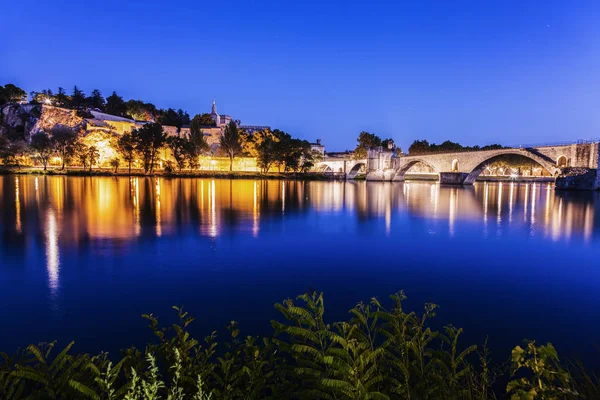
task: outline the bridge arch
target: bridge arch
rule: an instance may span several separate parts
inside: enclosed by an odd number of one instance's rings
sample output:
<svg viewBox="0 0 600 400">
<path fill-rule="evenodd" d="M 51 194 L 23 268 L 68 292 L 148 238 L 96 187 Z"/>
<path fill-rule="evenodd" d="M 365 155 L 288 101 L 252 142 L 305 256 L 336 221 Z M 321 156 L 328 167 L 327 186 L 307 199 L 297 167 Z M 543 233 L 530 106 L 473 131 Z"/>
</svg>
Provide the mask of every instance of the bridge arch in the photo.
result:
<svg viewBox="0 0 600 400">
<path fill-rule="evenodd" d="M 452 164 L 451 168 L 452 172 L 458 172 L 459 170 L 459 163 L 458 159 L 454 159 L 452 162 Z"/>
<path fill-rule="evenodd" d="M 557 167 L 561 168 L 568 167 L 568 158 L 564 155 L 560 155 L 557 160 L 556 165 Z"/>
<path fill-rule="evenodd" d="M 548 171 L 551 175 L 555 176 L 559 171 L 553 163 L 533 153 L 525 153 L 521 151 L 516 150 L 512 151 L 504 151 L 492 154 L 485 158 L 469 172 L 464 181 L 465 184 L 473 184 L 477 178 L 484 170 L 489 162 L 505 155 L 517 155 L 532 160 Z"/>
<path fill-rule="evenodd" d="M 395 169 L 394 174 L 392 180 L 397 181 L 403 181 L 407 172 L 415 165 L 419 163 L 422 163 L 428 166 L 439 175 L 440 171 L 433 164 L 422 158 L 415 158 L 417 159 L 412 159 L 399 167 Z"/>
<path fill-rule="evenodd" d="M 362 172 L 366 172 L 366 170 L 367 166 L 365 162 L 357 162 L 347 173 L 347 179 L 354 179 L 362 170 Z"/>
</svg>

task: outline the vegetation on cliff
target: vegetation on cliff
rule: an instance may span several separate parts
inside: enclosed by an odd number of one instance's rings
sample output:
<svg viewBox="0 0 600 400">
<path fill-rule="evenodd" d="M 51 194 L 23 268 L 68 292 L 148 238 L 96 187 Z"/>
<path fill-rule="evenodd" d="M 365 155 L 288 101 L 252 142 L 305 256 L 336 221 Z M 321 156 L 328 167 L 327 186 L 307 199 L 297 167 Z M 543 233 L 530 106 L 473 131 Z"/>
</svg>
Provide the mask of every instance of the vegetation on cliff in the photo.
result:
<svg viewBox="0 0 600 400">
<path fill-rule="evenodd" d="M 48 399 L 293 399 L 490 399 L 507 396 L 513 399 L 600 399 L 600 387 L 596 378 L 586 375 L 582 368 L 565 368 L 552 344 L 538 346 L 532 340 L 513 349 L 508 368 L 491 364 L 487 346 L 462 345 L 462 329 L 447 325 L 440 331 L 433 329 L 431 322 L 438 307 L 427 303 L 422 314 L 403 310 L 403 292 L 392 295 L 389 307 L 374 298 L 367 304 L 361 303 L 350 309 L 350 320 L 332 323 L 326 321 L 324 295 L 311 292 L 275 305 L 282 318 L 271 322 L 274 332 L 271 337 L 242 336 L 236 322 L 231 322 L 227 329 L 228 340 L 219 345 L 216 332 L 200 340 L 191 337 L 188 326 L 195 320 L 181 308 L 174 307 L 180 321 L 169 328 L 161 326 L 157 317 L 151 314 L 143 315 L 158 340 L 144 349 L 130 348 L 122 351 L 118 359 L 103 353 L 96 355 L 71 353 L 73 342 L 58 352 L 55 342 L 31 346 L 11 357 L 3 352 L 0 364 L 0 398 L 8 400 L 31 398 Z"/>
</svg>

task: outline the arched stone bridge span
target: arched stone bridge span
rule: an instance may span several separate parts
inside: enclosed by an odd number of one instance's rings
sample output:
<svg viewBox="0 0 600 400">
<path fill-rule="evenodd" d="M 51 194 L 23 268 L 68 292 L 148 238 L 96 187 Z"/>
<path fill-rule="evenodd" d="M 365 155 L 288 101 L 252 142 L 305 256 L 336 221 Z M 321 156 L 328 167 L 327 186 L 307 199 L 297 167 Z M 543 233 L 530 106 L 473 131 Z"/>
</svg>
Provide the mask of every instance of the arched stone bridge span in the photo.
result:
<svg viewBox="0 0 600 400">
<path fill-rule="evenodd" d="M 495 158 L 504 155 L 519 155 L 530 159 L 536 162 L 554 176 L 559 176 L 565 168 L 571 167 L 590 172 L 586 179 L 590 180 L 590 185 L 596 189 L 600 186 L 600 176 L 598 172 L 599 152 L 599 146 L 597 141 L 563 145 L 499 149 L 494 150 L 448 153 L 426 154 L 413 156 L 405 155 L 394 157 L 391 152 L 380 149 L 370 149 L 367 163 L 367 180 L 382 181 L 403 181 L 406 173 L 412 166 L 420 162 L 430 166 L 440 177 L 440 184 L 472 184 L 483 171 L 488 163 Z"/>
<path fill-rule="evenodd" d="M 367 172 L 367 159 L 341 159 L 333 158 L 331 159 L 327 159 L 315 165 L 315 169 L 320 172 L 343 174 L 348 179 L 355 179 L 359 173 L 366 174 Z"/>
</svg>

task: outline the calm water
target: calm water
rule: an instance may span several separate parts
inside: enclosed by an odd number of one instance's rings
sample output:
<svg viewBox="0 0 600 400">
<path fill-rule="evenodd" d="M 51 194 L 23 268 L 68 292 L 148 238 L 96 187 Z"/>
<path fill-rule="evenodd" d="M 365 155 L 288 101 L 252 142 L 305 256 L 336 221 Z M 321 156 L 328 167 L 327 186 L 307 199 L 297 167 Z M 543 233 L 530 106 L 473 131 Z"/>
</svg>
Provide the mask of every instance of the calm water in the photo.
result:
<svg viewBox="0 0 600 400">
<path fill-rule="evenodd" d="M 451 323 L 465 328 L 468 340 L 482 342 L 487 334 L 495 357 L 505 360 L 511 347 L 527 338 L 553 342 L 562 353 L 597 360 L 596 346 L 600 345 L 600 194 L 555 192 L 549 184 L 477 184 L 471 188 L 441 187 L 434 183 L 296 182 L 238 180 L 0 176 L 0 350 L 8 351 L 45 340 L 77 340 L 77 351 L 116 350 L 151 339 L 141 314 L 152 312 L 172 323 L 171 305 L 184 305 L 197 318 L 193 332 L 200 337 L 223 327 L 231 320 L 238 320 L 246 334 L 269 334 L 269 320 L 277 316 L 272 304 L 312 288 L 326 292 L 326 306 L 331 319 L 346 318 L 348 309 L 358 301 L 376 296 L 382 299 L 403 288 L 409 297 L 408 306 L 420 310 L 424 301 L 439 303 L 438 324 Z"/>
</svg>

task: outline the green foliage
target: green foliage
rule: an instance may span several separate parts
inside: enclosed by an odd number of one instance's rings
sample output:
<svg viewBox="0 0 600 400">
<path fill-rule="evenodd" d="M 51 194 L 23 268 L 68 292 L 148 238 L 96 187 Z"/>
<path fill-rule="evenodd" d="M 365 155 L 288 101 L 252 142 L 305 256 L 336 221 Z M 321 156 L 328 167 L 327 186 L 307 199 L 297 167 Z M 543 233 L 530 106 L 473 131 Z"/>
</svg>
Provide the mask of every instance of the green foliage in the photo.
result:
<svg viewBox="0 0 600 400">
<path fill-rule="evenodd" d="M 458 143 L 447 140 L 439 145 L 433 143 L 431 144 L 426 140 L 415 140 L 408 149 L 410 155 L 418 155 L 442 152 L 458 152 L 465 151 L 492 150 L 505 148 L 499 144 L 495 144 L 483 146 L 463 146 Z"/>
<path fill-rule="evenodd" d="M 31 141 L 30 146 L 43 165 L 45 171 L 47 169 L 47 165 L 50 157 L 54 151 L 54 144 L 50 137 L 44 132 L 40 132 L 31 136 Z"/>
<path fill-rule="evenodd" d="M 134 160 L 135 160 L 137 148 L 137 141 L 135 137 L 130 133 L 125 133 L 117 140 L 116 144 L 116 148 L 121 157 L 127 162 L 128 166 L 128 173 L 131 174 L 131 167 Z"/>
<path fill-rule="evenodd" d="M 185 166 L 186 158 L 186 153 L 190 148 L 188 145 L 188 140 L 183 137 L 174 136 L 167 139 L 167 144 L 170 150 L 171 150 L 171 154 L 177 164 L 178 169 L 181 171 Z"/>
<path fill-rule="evenodd" d="M 577 393 L 570 389 L 570 374 L 560 366 L 558 355 L 554 347 L 549 342 L 547 345 L 537 347 L 534 341 L 527 341 L 524 349 L 518 345 L 512 350 L 511 365 L 511 376 L 516 379 L 511 380 L 507 387 L 507 393 L 511 395 L 511 399 L 557 399 L 576 398 Z"/>
<path fill-rule="evenodd" d="M 194 320 L 182 307 L 174 307 L 179 322 L 163 328 L 154 314 L 143 315 L 157 340 L 146 346 L 144 353 L 132 347 L 122 351 L 120 360 L 114 365 L 107 355 L 70 354 L 72 342 L 54 357 L 55 343 L 29 347 L 13 356 L 2 353 L 0 360 L 0 398 L 8 400 L 33 399 L 158 400 L 194 400 L 325 399 L 351 400 L 360 399 L 455 399 L 484 400 L 497 398 L 492 388 L 498 372 L 490 366 L 486 343 L 478 354 L 474 345 L 464 346 L 459 343 L 463 330 L 449 325 L 440 331 L 433 329 L 430 323 L 437 309 L 435 304 L 426 304 L 422 313 L 408 312 L 403 309 L 404 294 L 400 292 L 391 296 L 391 307 L 387 308 L 374 297 L 368 304 L 360 303 L 351 309 L 349 321 L 329 323 L 325 316 L 324 294 L 313 291 L 275 305 L 283 319 L 270 322 L 275 330 L 274 337 L 262 338 L 241 335 L 238 325 L 232 321 L 228 327 L 228 340 L 217 346 L 216 331 L 201 341 L 190 336 L 189 329 Z M 513 350 L 511 375 L 506 394 L 513 399 L 598 399 L 598 380 L 590 376 L 579 366 L 573 375 L 560 364 L 558 356 L 552 345 L 536 347 L 534 342 L 527 342 L 525 348 L 518 346 Z"/>
<path fill-rule="evenodd" d="M 196 114 L 192 119 L 190 123 L 190 128 L 191 130 L 193 125 L 194 129 L 198 129 L 201 127 L 214 127 L 216 126 L 216 122 L 212 119 L 211 114 L 205 113 L 201 114 Z"/>
<path fill-rule="evenodd" d="M 9 83 L 3 86 L 0 86 L 0 106 L 9 103 L 14 103 L 23 102 L 27 100 L 27 93 L 21 88 Z"/>
<path fill-rule="evenodd" d="M 367 157 L 369 149 L 379 147 L 381 146 L 386 148 L 390 147 L 390 148 L 394 147 L 394 143 L 392 139 L 387 139 L 383 140 L 378 136 L 365 131 L 361 131 L 357 140 L 357 146 L 354 151 L 354 159 L 363 159 Z"/>
<path fill-rule="evenodd" d="M 52 128 L 51 133 L 51 138 L 53 142 L 57 152 L 62 159 L 62 170 L 64 170 L 66 165 L 68 161 L 71 157 L 73 153 L 74 149 L 73 147 L 78 137 L 77 133 L 72 129 L 66 126 L 57 124 Z"/>
<path fill-rule="evenodd" d="M 142 157 L 144 164 L 144 171 L 152 173 L 157 156 L 159 150 L 165 146 L 167 141 L 167 134 L 163 131 L 161 123 L 148 123 L 139 128 L 132 131 L 132 136 L 136 143 L 136 149 Z"/>
<path fill-rule="evenodd" d="M 126 106 L 126 112 L 131 118 L 135 120 L 152 122 L 156 121 L 158 114 L 158 110 L 154 105 L 150 103 L 146 103 L 140 100 L 132 100 L 127 101 Z"/>
<path fill-rule="evenodd" d="M 81 90 L 76 86 L 74 86 L 70 104 L 72 108 L 81 108 L 85 106 L 86 102 L 86 97 L 83 91 Z"/>
<path fill-rule="evenodd" d="M 234 158 L 242 152 L 242 146 L 240 136 L 238 130 L 237 124 L 232 120 L 225 129 L 224 135 L 220 139 L 220 146 L 222 151 L 226 153 L 230 160 L 230 172 L 233 168 L 233 162 Z"/>
<path fill-rule="evenodd" d="M 127 107 L 122 97 L 117 95 L 117 94 L 114 90 L 113 93 L 109 96 L 106 99 L 105 111 L 108 113 L 113 115 L 125 117 L 127 112 Z"/>
<path fill-rule="evenodd" d="M 100 111 L 104 111 L 106 102 L 100 91 L 98 89 L 94 89 L 89 97 L 86 98 L 86 103 L 87 107 L 100 110 Z"/>
</svg>

